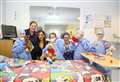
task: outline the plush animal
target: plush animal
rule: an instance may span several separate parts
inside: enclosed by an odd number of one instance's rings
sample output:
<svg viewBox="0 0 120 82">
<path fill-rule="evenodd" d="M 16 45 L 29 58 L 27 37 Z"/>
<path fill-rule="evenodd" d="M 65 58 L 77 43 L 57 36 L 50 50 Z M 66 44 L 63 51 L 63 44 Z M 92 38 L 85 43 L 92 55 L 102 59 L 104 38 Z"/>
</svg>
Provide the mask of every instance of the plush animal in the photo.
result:
<svg viewBox="0 0 120 82">
<path fill-rule="evenodd" d="M 29 37 L 25 35 L 24 37 L 25 43 L 24 47 L 26 51 L 30 52 L 31 50 L 32 52 L 33 46 L 30 40 L 29 41 Z"/>
<path fill-rule="evenodd" d="M 56 52 L 53 44 L 51 43 L 50 42 L 47 46 L 47 47 L 43 53 L 42 57 L 41 55 L 41 60 L 45 60 L 44 59 L 50 60 L 50 58 L 53 62 L 56 58 Z"/>
</svg>

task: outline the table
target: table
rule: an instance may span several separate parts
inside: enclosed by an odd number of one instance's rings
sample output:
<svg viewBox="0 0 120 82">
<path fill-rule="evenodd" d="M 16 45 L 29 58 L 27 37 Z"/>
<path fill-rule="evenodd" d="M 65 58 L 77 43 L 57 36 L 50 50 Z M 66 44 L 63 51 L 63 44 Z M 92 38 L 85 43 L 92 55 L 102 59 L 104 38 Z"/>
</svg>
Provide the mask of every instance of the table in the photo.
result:
<svg viewBox="0 0 120 82">
<path fill-rule="evenodd" d="M 111 56 L 98 56 L 92 53 L 81 53 L 81 55 L 93 62 L 94 62 L 104 67 L 118 68 L 120 68 L 120 60 L 116 59 Z"/>
<path fill-rule="evenodd" d="M 11 39 L 0 39 L 0 55 L 3 55 L 8 57 L 12 57 L 12 52 L 13 40 Z"/>
<path fill-rule="evenodd" d="M 3 81 L 4 82 L 6 82 L 6 80 L 11 82 L 26 82 L 30 81 L 34 82 L 38 81 L 37 82 L 41 81 L 46 82 L 67 82 L 65 81 L 70 82 L 95 82 L 96 79 L 97 81 L 99 76 L 100 77 L 99 80 L 103 80 L 103 74 L 94 67 L 91 66 L 83 61 L 77 60 L 71 60 L 73 61 L 67 60 L 57 60 L 51 64 L 48 63 L 44 61 L 41 61 L 35 60 L 35 62 L 30 62 L 24 66 L 20 67 L 14 67 L 14 65 L 11 69 L 10 67 L 11 71 L 12 75 L 13 73 L 13 79 L 12 76 L 6 76 L 2 75 L 2 77 L 0 77 Z M 5 71 L 4 68 L 3 71 Z"/>
</svg>

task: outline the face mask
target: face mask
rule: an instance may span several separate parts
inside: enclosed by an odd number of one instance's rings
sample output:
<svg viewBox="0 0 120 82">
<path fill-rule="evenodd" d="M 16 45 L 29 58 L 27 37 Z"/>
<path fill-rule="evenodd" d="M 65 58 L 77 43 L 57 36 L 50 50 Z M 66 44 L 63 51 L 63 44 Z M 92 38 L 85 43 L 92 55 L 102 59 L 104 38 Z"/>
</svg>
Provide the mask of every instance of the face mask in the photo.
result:
<svg viewBox="0 0 120 82">
<path fill-rule="evenodd" d="M 22 38 L 21 36 L 20 40 L 24 40 L 23 36 Z"/>
<path fill-rule="evenodd" d="M 49 40 L 52 42 L 53 42 L 57 39 L 55 38 Z"/>
</svg>

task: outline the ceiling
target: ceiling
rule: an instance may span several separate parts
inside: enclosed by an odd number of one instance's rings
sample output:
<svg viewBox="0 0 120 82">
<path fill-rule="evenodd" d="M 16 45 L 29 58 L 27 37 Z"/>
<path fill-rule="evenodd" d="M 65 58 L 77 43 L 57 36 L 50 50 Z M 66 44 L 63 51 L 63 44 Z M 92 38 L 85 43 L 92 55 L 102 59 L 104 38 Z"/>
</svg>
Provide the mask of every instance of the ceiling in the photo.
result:
<svg viewBox="0 0 120 82">
<path fill-rule="evenodd" d="M 30 9 L 30 18 L 31 20 L 35 20 L 39 22 L 41 25 L 41 23 L 45 25 L 47 24 L 51 25 L 49 24 L 54 25 L 65 25 L 68 24 L 66 25 L 71 24 L 79 24 L 80 22 L 80 20 L 78 19 L 80 16 L 80 8 L 73 8 L 59 7 L 55 7 L 41 6 L 31 6 Z"/>
</svg>

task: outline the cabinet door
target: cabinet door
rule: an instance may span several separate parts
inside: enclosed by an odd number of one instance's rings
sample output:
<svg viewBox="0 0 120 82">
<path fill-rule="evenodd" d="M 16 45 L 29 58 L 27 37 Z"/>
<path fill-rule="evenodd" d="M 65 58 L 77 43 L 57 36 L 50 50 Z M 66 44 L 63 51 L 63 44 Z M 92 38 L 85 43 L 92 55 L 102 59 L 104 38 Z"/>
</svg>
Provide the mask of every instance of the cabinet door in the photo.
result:
<svg viewBox="0 0 120 82">
<path fill-rule="evenodd" d="M 8 39 L 4 40 L 6 39 L 1 39 L 0 42 L 0 55 L 3 55 L 8 57 L 12 57 L 12 50 L 13 40 L 6 40 Z"/>
</svg>

